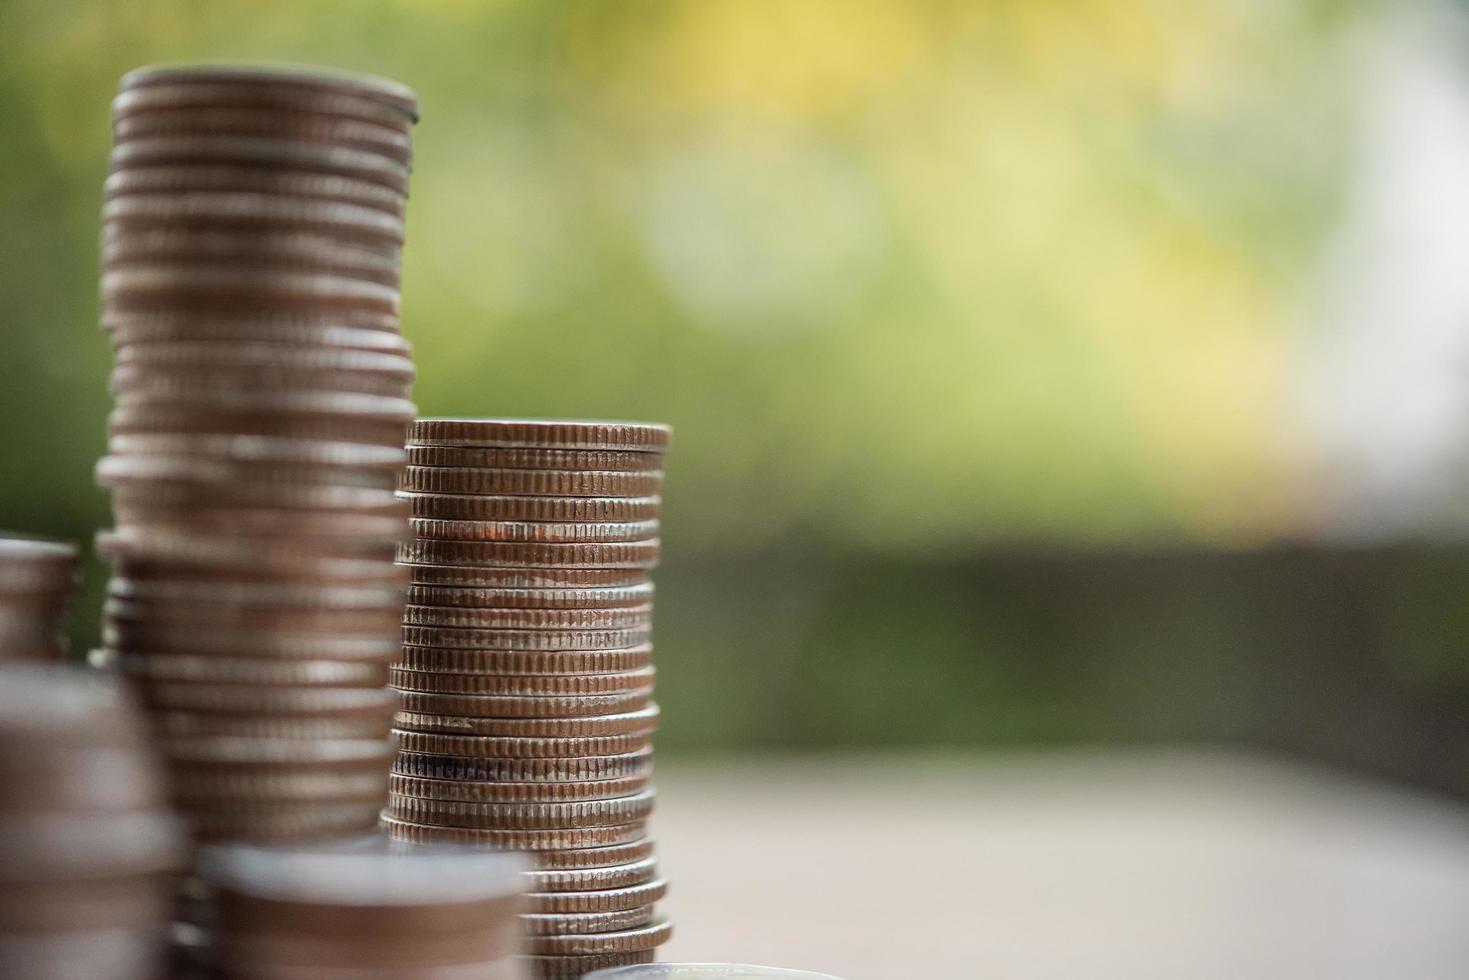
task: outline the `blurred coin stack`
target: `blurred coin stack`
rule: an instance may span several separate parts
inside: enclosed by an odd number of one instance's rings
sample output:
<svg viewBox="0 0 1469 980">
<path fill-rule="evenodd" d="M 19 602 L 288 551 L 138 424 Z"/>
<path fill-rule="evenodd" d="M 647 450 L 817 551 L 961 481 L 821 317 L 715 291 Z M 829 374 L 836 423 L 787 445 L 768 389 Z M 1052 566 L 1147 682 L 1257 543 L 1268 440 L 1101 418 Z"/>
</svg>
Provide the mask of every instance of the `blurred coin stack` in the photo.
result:
<svg viewBox="0 0 1469 980">
<path fill-rule="evenodd" d="M 204 976 L 237 980 L 516 980 L 522 975 L 513 957 L 520 940 L 516 914 L 520 906 L 522 861 L 516 856 L 448 847 L 414 849 L 414 853 L 393 853 L 380 838 L 377 844 L 355 848 L 304 848 L 208 847 L 199 860 L 200 875 L 213 893 L 218 916 Z"/>
<path fill-rule="evenodd" d="M 399 551 L 410 578 L 401 656 L 390 681 L 404 699 L 394 730 L 400 748 L 383 822 L 394 840 L 455 842 L 527 850 L 535 861 L 525 922 L 527 965 L 537 978 L 579 977 L 592 968 L 651 961 L 671 927 L 655 917 L 654 904 L 664 893 L 645 826 L 652 807 L 650 739 L 657 719 L 651 661 L 652 584 L 647 575 L 657 562 L 662 465 L 671 434 L 666 426 L 648 424 L 503 420 L 420 419 L 412 426 L 400 495 L 411 504 L 415 539 Z"/>
<path fill-rule="evenodd" d="M 61 622 L 77 582 L 77 561 L 75 547 L 61 543 L 0 535 L 0 661 L 59 661 L 64 657 L 66 648 L 61 633 Z"/>
<path fill-rule="evenodd" d="M 98 482 L 111 491 L 116 528 L 99 536 L 99 549 L 114 562 L 100 661 L 132 679 L 146 705 L 169 770 L 174 797 L 200 841 L 280 842 L 351 835 L 372 829 L 386 796 L 395 695 L 384 688 L 402 614 L 404 574 L 393 566 L 395 547 L 409 534 L 406 505 L 394 496 L 411 404 L 412 359 L 398 328 L 398 287 L 415 99 L 392 81 L 293 69 L 186 67 L 141 69 L 126 76 L 113 106 L 114 145 L 103 213 L 102 318 L 116 349 L 108 453 L 97 466 Z"/>
<path fill-rule="evenodd" d="M 59 665 L 0 663 L 0 977 L 40 980 L 156 980 L 162 969 L 171 874 L 183 862 L 183 836 L 168 806 L 163 780 L 148 749 L 143 722 L 121 690 L 102 678 Z"/>
</svg>

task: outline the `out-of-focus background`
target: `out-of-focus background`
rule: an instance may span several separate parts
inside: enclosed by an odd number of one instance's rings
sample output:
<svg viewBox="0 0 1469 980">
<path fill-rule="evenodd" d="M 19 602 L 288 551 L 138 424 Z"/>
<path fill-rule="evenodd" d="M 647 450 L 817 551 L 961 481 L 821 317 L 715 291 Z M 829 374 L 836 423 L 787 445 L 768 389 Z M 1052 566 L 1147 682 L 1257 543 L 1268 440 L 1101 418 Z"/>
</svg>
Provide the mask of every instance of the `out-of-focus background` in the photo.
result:
<svg viewBox="0 0 1469 980">
<path fill-rule="evenodd" d="M 1416 0 L 1202 0 L 1186 4 L 1116 0 L 686 0 L 682 2 L 243 2 L 0 0 L 0 524 L 84 540 L 109 517 L 90 470 L 104 445 L 109 349 L 95 325 L 98 213 L 109 142 L 108 104 L 120 73 L 144 62 L 225 58 L 316 62 L 377 72 L 411 83 L 422 99 L 404 280 L 404 330 L 416 347 L 423 414 L 627 417 L 673 423 L 658 604 L 660 758 L 673 768 L 721 754 L 764 759 L 770 750 L 969 750 L 1207 745 L 1302 760 L 1451 798 L 1469 797 L 1469 504 L 1469 23 L 1464 5 Z M 94 564 L 74 625 L 79 648 L 95 640 L 102 569 Z"/>
</svg>

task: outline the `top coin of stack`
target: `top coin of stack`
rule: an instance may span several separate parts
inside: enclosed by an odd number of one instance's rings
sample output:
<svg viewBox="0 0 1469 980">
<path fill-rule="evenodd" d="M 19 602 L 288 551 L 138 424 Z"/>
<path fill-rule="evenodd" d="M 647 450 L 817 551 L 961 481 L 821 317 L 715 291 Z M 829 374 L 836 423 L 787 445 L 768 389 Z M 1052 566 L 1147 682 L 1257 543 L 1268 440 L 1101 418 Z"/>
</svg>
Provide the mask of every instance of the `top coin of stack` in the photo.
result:
<svg viewBox="0 0 1469 980">
<path fill-rule="evenodd" d="M 204 954 L 209 976 L 248 980 L 516 980 L 521 976 L 512 957 L 517 948 L 522 859 L 443 845 L 403 852 L 379 838 L 369 844 L 306 848 L 209 847 L 202 850 L 199 873 L 212 894 L 218 919 L 210 925 Z"/>
<path fill-rule="evenodd" d="M 177 820 L 169 810 L 162 777 L 149 753 L 142 720 L 117 686 L 87 673 L 58 665 L 0 663 L 0 976 L 44 980 L 154 980 L 162 966 L 170 873 L 182 864 L 184 848 Z"/>
<path fill-rule="evenodd" d="M 391 675 L 404 700 L 395 732 L 400 748 L 384 823 L 395 840 L 473 843 L 533 851 L 526 962 L 536 977 L 575 977 L 599 967 L 651 960 L 670 930 L 652 908 L 666 887 L 658 877 L 645 825 L 653 804 L 650 739 L 659 711 L 652 701 L 652 569 L 657 562 L 662 463 L 671 434 L 665 425 L 499 420 L 419 419 L 411 428 L 401 496 L 411 504 L 415 539 L 399 551 L 410 578 L 401 658 Z"/>
<path fill-rule="evenodd" d="M 77 582 L 76 548 L 68 544 L 0 535 L 0 661 L 21 660 L 58 661 L 65 655 L 65 645 L 60 634 L 60 623 Z"/>
<path fill-rule="evenodd" d="M 169 760 L 176 798 L 203 839 L 263 842 L 337 836 L 370 829 L 385 797 L 394 697 L 383 689 L 403 600 L 403 577 L 391 564 L 395 547 L 408 533 L 407 506 L 393 495 L 413 410 L 411 351 L 398 332 L 398 282 L 416 101 L 393 81 L 310 70 L 204 66 L 142 69 L 125 76 L 113 108 L 114 146 L 103 211 L 102 317 L 116 350 L 108 454 L 97 466 L 98 481 L 112 492 L 116 529 L 99 536 L 99 548 L 114 561 L 101 659 L 137 682 Z"/>
</svg>

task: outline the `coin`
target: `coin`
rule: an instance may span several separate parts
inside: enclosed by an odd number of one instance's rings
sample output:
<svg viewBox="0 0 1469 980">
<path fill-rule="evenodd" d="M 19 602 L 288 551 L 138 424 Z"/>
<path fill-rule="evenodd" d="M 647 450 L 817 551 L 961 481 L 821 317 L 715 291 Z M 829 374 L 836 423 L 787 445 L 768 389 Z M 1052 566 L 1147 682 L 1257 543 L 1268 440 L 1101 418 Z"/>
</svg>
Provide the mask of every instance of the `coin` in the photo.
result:
<svg viewBox="0 0 1469 980">
<path fill-rule="evenodd" d="M 392 763 L 393 773 L 421 778 L 451 780 L 473 780 L 485 782 L 582 782 L 645 776 L 650 770 L 652 754 L 650 749 L 644 748 L 625 754 L 596 757 L 533 759 L 493 758 L 447 755 L 401 750 Z"/>
<path fill-rule="evenodd" d="M 401 246 L 406 235 L 403 220 L 377 209 L 339 202 L 311 200 L 237 191 L 154 194 L 135 194 L 106 200 L 102 210 L 104 229 L 149 226 L 181 227 L 191 224 L 217 223 L 222 226 L 265 228 L 310 228 L 355 240 Z"/>
<path fill-rule="evenodd" d="M 322 70 L 318 68 L 265 67 L 209 64 L 154 66 L 135 69 L 122 77 L 120 93 L 131 93 L 157 86 L 176 87 L 186 85 L 248 85 L 264 98 L 269 92 L 281 93 L 282 97 L 297 93 L 350 96 L 377 103 L 400 112 L 411 122 L 418 120 L 418 100 L 412 90 L 398 82 L 366 74 Z"/>
<path fill-rule="evenodd" d="M 156 681 L 187 681 L 263 685 L 320 686 L 332 689 L 369 689 L 383 687 L 389 671 L 381 662 L 314 660 L 290 658 L 259 658 L 180 654 L 124 653 L 108 650 L 94 650 L 89 653 L 89 663 L 98 668 L 115 670 L 127 676 Z"/>
<path fill-rule="evenodd" d="M 374 183 L 326 174 L 205 163 L 192 165 L 141 167 L 115 172 L 109 175 L 104 184 L 104 197 L 108 199 L 134 194 L 151 194 L 199 191 L 206 192 L 239 191 L 344 203 L 374 208 L 401 219 L 407 199 L 403 194 Z"/>
<path fill-rule="evenodd" d="M 644 884 L 653 880 L 658 872 L 656 862 L 651 856 L 623 864 L 603 867 L 573 868 L 558 870 L 540 868 L 523 872 L 529 890 L 535 892 L 570 892 L 608 890 Z"/>
<path fill-rule="evenodd" d="M 257 773 L 221 772 L 209 768 L 192 769 L 174 768 L 172 785 L 175 798 L 194 804 L 205 805 L 212 801 L 219 803 L 237 799 L 340 802 L 353 800 L 382 801 L 387 797 L 386 774 L 377 772 L 340 772 L 320 773 L 298 772 Z"/>
<path fill-rule="evenodd" d="M 541 589 L 623 587 L 642 585 L 648 582 L 646 569 L 513 568 L 501 568 L 427 564 L 408 564 L 402 566 L 412 583 L 445 587 Z"/>
<path fill-rule="evenodd" d="M 104 270 L 101 280 L 102 301 L 110 308 L 122 311 L 189 308 L 205 310 L 238 309 L 272 310 L 288 306 L 325 312 L 356 309 L 397 314 L 399 301 L 398 290 L 381 284 L 337 275 L 241 267 L 208 267 L 186 268 L 157 263 L 120 270 Z"/>
<path fill-rule="evenodd" d="M 394 742 L 375 739 L 316 740 L 296 742 L 267 738 L 212 737 L 208 738 L 164 738 L 157 741 L 158 751 L 169 760 L 206 764 L 257 766 L 348 767 L 373 762 L 387 766 L 395 752 Z"/>
<path fill-rule="evenodd" d="M 530 719 L 571 718 L 618 714 L 638 710 L 648 705 L 652 692 L 651 686 L 624 692 L 566 697 L 548 696 L 496 696 L 426 693 L 415 691 L 401 691 L 403 710 L 428 715 L 460 715 L 472 718 L 507 718 Z"/>
<path fill-rule="evenodd" d="M 601 736 L 575 737 L 514 737 L 463 735 L 415 732 L 394 727 L 393 735 L 401 751 L 430 754 L 488 758 L 535 759 L 617 755 L 635 752 L 649 746 L 649 732 L 635 732 Z"/>
<path fill-rule="evenodd" d="M 414 444 L 408 447 L 411 463 L 422 466 L 547 470 L 585 470 L 628 471 L 661 470 L 663 457 L 660 453 L 593 450 L 436 446 Z"/>
<path fill-rule="evenodd" d="M 603 800 L 635 795 L 647 786 L 650 770 L 646 769 L 639 774 L 620 778 L 571 782 L 492 782 L 414 777 L 394 773 L 390 778 L 390 791 L 397 795 L 433 800 L 453 800 L 474 803 L 550 803 L 592 800 Z"/>
<path fill-rule="evenodd" d="M 582 872 L 621 866 L 649 859 L 653 852 L 653 841 L 647 838 L 639 839 L 619 844 L 570 849 L 540 851 L 527 855 L 533 862 L 533 870 Z M 561 889 L 545 889 L 552 892 Z"/>
<path fill-rule="evenodd" d="M 415 540 L 404 543 L 399 549 L 398 561 L 410 564 L 470 565 L 520 568 L 526 566 L 565 568 L 625 568 L 650 569 L 656 566 L 660 552 L 660 540 L 655 538 L 637 542 L 590 544 L 559 544 L 487 541 L 467 542 L 428 540 Z"/>
<path fill-rule="evenodd" d="M 231 568 L 249 567 L 262 572 L 267 568 L 282 573 L 305 567 L 322 567 L 324 559 L 338 558 L 347 559 L 339 565 L 345 571 L 349 561 L 373 569 L 379 569 L 388 562 L 377 560 L 384 548 L 372 542 L 347 540 L 341 545 L 327 546 L 331 539 L 317 538 L 310 540 L 210 537 L 191 535 L 187 538 L 158 532 L 162 529 L 151 529 L 150 533 L 140 533 L 139 526 L 124 526 L 111 531 L 98 532 L 96 543 L 97 551 L 103 555 L 144 562 L 153 561 Z"/>
<path fill-rule="evenodd" d="M 501 830 L 480 828 L 436 827 L 400 820 L 385 814 L 380 821 L 391 839 L 420 843 L 438 842 L 521 850 L 540 851 L 594 847 L 626 843 L 641 839 L 645 834 L 645 827 L 640 823 L 618 826 L 563 829 L 528 830 Z"/>
<path fill-rule="evenodd" d="M 196 628 L 235 630 L 263 630 L 282 634 L 305 635 L 320 633 L 340 635 L 354 632 L 361 635 L 372 631 L 382 635 L 390 631 L 399 617 L 399 608 L 388 603 L 374 608 L 356 608 L 298 607 L 292 608 L 246 607 L 222 605 L 209 607 L 187 602 L 143 601 L 108 598 L 103 608 L 108 624 L 116 627 L 120 633 L 139 639 L 147 637 L 152 630 L 173 631 Z"/>
<path fill-rule="evenodd" d="M 75 587 L 78 577 L 76 547 L 65 543 L 0 535 L 0 595 L 47 593 L 69 593 Z"/>
<path fill-rule="evenodd" d="M 418 705 L 434 705 L 445 713 L 492 713 L 489 702 L 511 698 L 542 698 L 546 699 L 599 697 L 604 695 L 625 696 L 650 692 L 655 672 L 651 665 L 642 668 L 615 673 L 571 674 L 529 674 L 457 675 L 395 667 L 390 671 L 389 683 Z"/>
<path fill-rule="evenodd" d="M 626 966 L 653 963 L 656 958 L 656 949 L 582 956 L 516 956 L 517 963 L 522 964 L 531 980 L 579 980 L 594 971 Z"/>
<path fill-rule="evenodd" d="M 472 520 L 554 522 L 640 521 L 657 518 L 661 510 L 661 497 L 655 495 L 643 497 L 575 497 L 417 493 L 400 489 L 400 496 L 409 501 L 414 516 L 451 520 Z"/>
<path fill-rule="evenodd" d="M 397 713 L 395 723 L 399 728 L 419 732 L 436 732 L 455 734 L 545 738 L 606 736 L 638 732 L 652 733 L 660 712 L 655 704 L 636 711 L 598 716 L 561 718 L 535 717 L 504 718 L 433 714 L 404 710 Z"/>
<path fill-rule="evenodd" d="M 648 629 L 651 625 L 652 604 L 610 609 L 572 609 L 568 610 L 473 608 L 410 604 L 403 609 L 403 621 L 406 625 L 482 629 L 539 630 L 571 630 Z"/>
<path fill-rule="evenodd" d="M 207 228 L 108 229 L 102 239 L 102 267 L 110 271 L 126 271 L 129 267 L 171 264 L 186 267 L 229 265 L 337 275 L 376 283 L 395 289 L 400 287 L 401 261 L 396 248 L 363 247 L 355 243 L 345 243 L 319 232 L 294 230 L 233 232 Z"/>
<path fill-rule="evenodd" d="M 547 914 L 586 913 L 623 910 L 653 903 L 663 898 L 667 890 L 667 881 L 656 879 L 646 883 L 613 889 L 577 892 L 526 893 L 527 912 Z"/>
<path fill-rule="evenodd" d="M 367 739 L 379 737 L 389 726 L 391 719 L 375 719 L 361 715 L 282 715 L 164 710 L 155 707 L 150 713 L 150 725 L 156 735 L 163 738 L 224 737 L 248 739 L 277 739 L 287 741 L 301 741 L 329 739 Z"/>
<path fill-rule="evenodd" d="M 349 715 L 375 720 L 390 718 L 400 705 L 400 697 L 396 691 L 385 689 L 206 683 L 151 681 L 138 686 L 141 697 L 154 707 L 192 712 L 256 713 L 280 716 L 306 715 L 310 716 Z"/>
<path fill-rule="evenodd" d="M 599 543 L 636 541 L 656 537 L 660 528 L 657 520 L 633 522 L 585 522 L 579 523 L 545 522 L 475 521 L 444 520 L 432 518 L 414 518 L 411 525 L 418 538 L 466 541 L 511 541 L 561 543 Z"/>
<path fill-rule="evenodd" d="M 618 587 L 546 589 L 485 588 L 413 585 L 408 589 L 407 602 L 417 605 L 472 608 L 529 609 L 604 609 L 649 606 L 655 589 L 650 581 L 635 585 Z"/>
<path fill-rule="evenodd" d="M 654 920 L 654 906 L 650 904 L 638 908 L 609 912 L 546 915 L 542 914 L 522 914 L 519 918 L 526 935 L 535 937 L 548 936 L 582 936 L 594 934 L 616 932 L 646 926 Z"/>
<path fill-rule="evenodd" d="M 159 107 L 144 113 L 114 113 L 113 130 L 114 145 L 124 145 L 133 139 L 204 134 L 284 139 L 346 147 L 380 155 L 404 164 L 412 164 L 411 138 L 406 127 L 381 125 L 375 121 L 337 116 L 329 113 L 300 111 L 286 113 L 279 110 L 205 105 Z"/>
<path fill-rule="evenodd" d="M 262 466 L 254 462 L 181 456 L 103 456 L 96 466 L 97 483 L 104 487 L 159 481 L 179 481 L 228 484 L 253 483 L 257 484 L 278 483 L 293 485 L 331 484 L 381 490 L 391 490 L 393 471 L 372 467 L 327 466 L 322 464 L 289 466 L 281 465 Z"/>
<path fill-rule="evenodd" d="M 484 469 L 411 466 L 406 468 L 400 481 L 400 489 L 411 492 L 464 495 L 522 496 L 643 497 L 658 494 L 662 480 L 662 471 L 571 471 Z"/>
<path fill-rule="evenodd" d="M 650 924 L 622 931 L 576 936 L 572 935 L 534 936 L 528 938 L 526 949 L 536 955 L 592 956 L 608 953 L 634 952 L 654 949 L 667 941 L 672 935 L 672 926 L 665 919 Z"/>
<path fill-rule="evenodd" d="M 263 343 L 409 354 L 412 346 L 397 332 L 396 317 L 380 314 L 324 319 L 318 317 L 200 316 L 176 316 L 161 313 L 125 315 L 121 314 L 104 315 L 102 325 L 109 333 L 114 347 L 120 350 L 136 344 L 183 342 L 216 343 Z"/>
<path fill-rule="evenodd" d="M 410 442 L 422 446 L 516 447 L 647 452 L 665 452 L 671 441 L 671 430 L 668 426 L 648 423 L 519 419 L 496 420 L 485 419 L 421 418 L 416 421 L 411 431 Z"/>
<path fill-rule="evenodd" d="M 181 342 L 140 344 L 122 348 L 115 355 L 115 364 L 154 369 L 179 369 L 191 371 L 209 367 L 239 370 L 247 368 L 307 370 L 374 374 L 406 386 L 414 380 L 415 369 L 411 358 L 401 354 L 283 344 L 236 342 Z"/>
<path fill-rule="evenodd" d="M 309 634 L 255 631 L 227 633 L 209 631 L 199 626 L 167 626 L 156 624 L 125 623 L 113 621 L 104 624 L 103 641 L 106 648 L 122 653 L 178 654 L 201 655 L 216 653 L 237 657 L 290 658 L 325 660 L 363 660 L 381 664 L 389 662 L 395 649 L 391 642 L 381 638 L 380 630 L 367 630 L 356 636 L 331 631 Z"/>
<path fill-rule="evenodd" d="M 444 681 L 433 689 L 448 693 L 483 693 L 491 684 L 473 679 L 474 675 L 548 675 L 622 673 L 640 670 L 649 666 L 652 655 L 652 647 L 647 644 L 626 649 L 585 651 L 546 651 L 476 650 L 403 646 L 394 666 L 408 670 L 468 675 L 465 679 L 456 682 Z"/>
<path fill-rule="evenodd" d="M 406 625 L 402 627 L 402 642 L 411 646 L 474 650 L 582 651 L 630 648 L 648 643 L 652 632 L 645 628 L 590 630 L 518 629 L 486 629 Z"/>
<path fill-rule="evenodd" d="M 157 433 L 153 434 L 123 433 L 110 437 L 108 449 L 119 456 L 211 457 L 262 464 L 301 464 L 380 468 L 395 471 L 403 466 L 404 454 L 397 449 L 360 443 L 281 438 L 251 435 Z M 391 509 L 407 518 L 410 506 L 404 501 L 395 499 Z"/>
<path fill-rule="evenodd" d="M 240 801 L 232 801 L 227 808 L 221 809 L 192 805 L 183 813 L 197 840 L 205 842 L 234 841 L 261 843 L 286 843 L 326 840 L 370 832 L 377 822 L 379 807 L 375 801 L 324 805 L 318 802 L 257 801 L 255 806 L 246 809 Z"/>
<path fill-rule="evenodd" d="M 216 606 L 317 609 L 361 609 L 402 608 L 403 588 L 396 583 L 355 583 L 339 587 L 329 585 L 315 586 L 292 585 L 273 582 L 150 579 L 114 574 L 108 583 L 108 595 L 120 599 L 146 603 L 152 602 L 193 603 L 206 606 Z"/>
<path fill-rule="evenodd" d="M 390 796 L 386 814 L 403 821 L 427 825 L 516 830 L 532 830 L 556 828 L 583 828 L 625 824 L 646 819 L 652 811 L 654 795 L 652 790 L 646 790 L 634 796 L 600 800 L 546 803 L 488 803 L 421 798 L 397 794 Z"/>
</svg>

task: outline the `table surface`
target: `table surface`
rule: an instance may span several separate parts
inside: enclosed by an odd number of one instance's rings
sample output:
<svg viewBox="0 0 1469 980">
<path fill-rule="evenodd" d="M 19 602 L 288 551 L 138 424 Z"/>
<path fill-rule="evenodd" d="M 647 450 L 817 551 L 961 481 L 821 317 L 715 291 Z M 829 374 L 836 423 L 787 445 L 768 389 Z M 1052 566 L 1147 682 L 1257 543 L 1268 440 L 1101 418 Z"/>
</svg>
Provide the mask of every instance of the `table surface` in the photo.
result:
<svg viewBox="0 0 1469 980">
<path fill-rule="evenodd" d="M 1469 809 L 1446 800 L 1262 758 L 1190 751 L 1000 756 L 753 757 L 660 762 L 654 831 L 671 892 L 662 907 L 677 927 L 663 960 L 740 961 L 822 970 L 850 980 L 918 980 L 922 978 L 1077 978 L 1459 980 L 1469 976 Z"/>
</svg>

